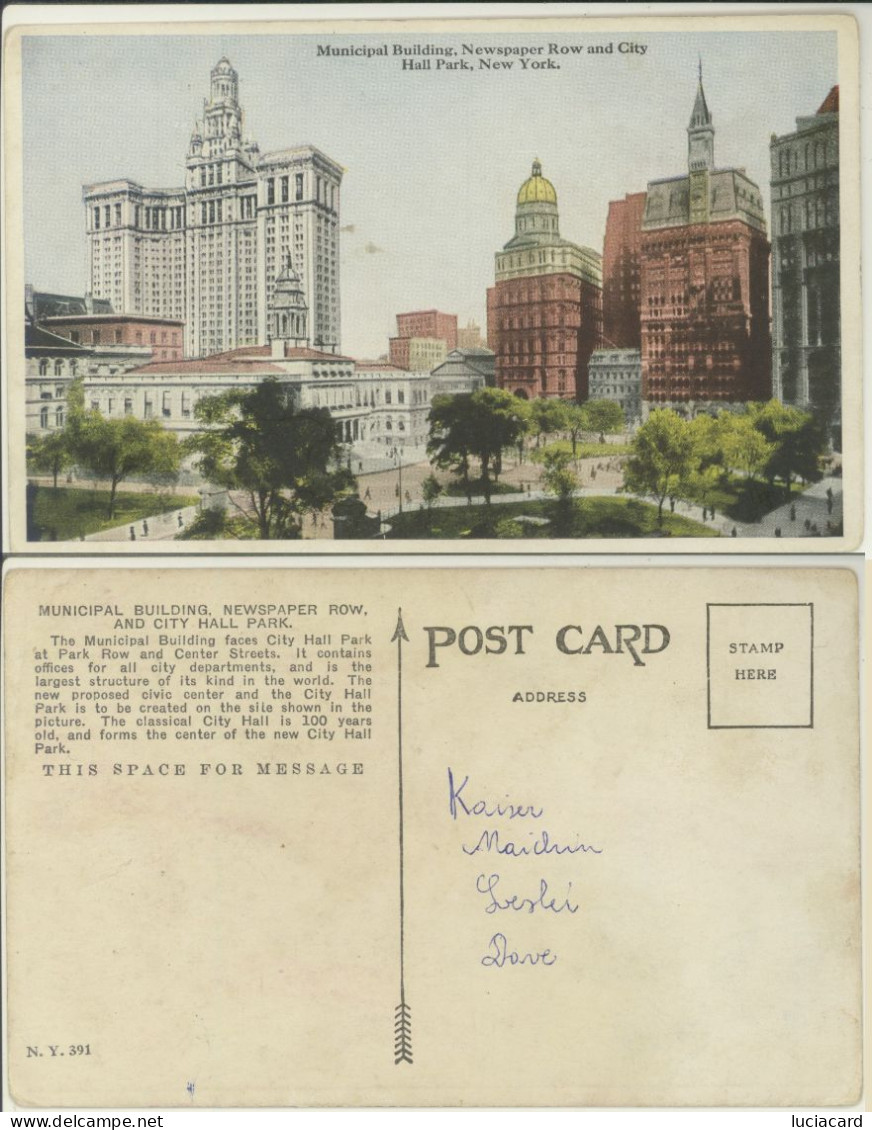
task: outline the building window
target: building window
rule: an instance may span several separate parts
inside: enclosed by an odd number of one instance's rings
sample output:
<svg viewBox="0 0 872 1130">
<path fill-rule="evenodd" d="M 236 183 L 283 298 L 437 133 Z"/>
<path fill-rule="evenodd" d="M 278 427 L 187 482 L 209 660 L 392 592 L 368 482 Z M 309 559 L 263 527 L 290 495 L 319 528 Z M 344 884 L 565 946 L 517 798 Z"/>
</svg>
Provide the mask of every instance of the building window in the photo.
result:
<svg viewBox="0 0 872 1130">
<path fill-rule="evenodd" d="M 115 343 L 119 345 L 122 341 L 122 329 L 115 329 L 114 333 Z"/>
<path fill-rule="evenodd" d="M 303 199 L 304 187 L 304 177 L 302 173 L 298 173 L 295 177 L 295 197 L 297 201 L 301 201 Z"/>
<path fill-rule="evenodd" d="M 104 226 L 108 228 L 111 223 L 111 209 L 109 205 L 104 206 Z"/>
<path fill-rule="evenodd" d="M 63 371 L 63 361 L 59 359 L 55 361 L 54 370 L 55 375 L 58 376 L 62 375 Z"/>
<path fill-rule="evenodd" d="M 99 344 L 101 341 L 101 334 L 99 329 L 92 329 L 92 344 Z"/>
<path fill-rule="evenodd" d="M 133 401 L 131 397 L 125 397 L 124 402 L 124 412 L 125 416 L 130 416 L 133 412 Z"/>
<path fill-rule="evenodd" d="M 151 332 L 149 336 L 150 336 L 150 342 L 153 346 L 156 342 L 156 334 L 155 332 Z"/>
<path fill-rule="evenodd" d="M 136 344 L 142 344 L 142 331 L 136 331 L 135 338 Z"/>
<path fill-rule="evenodd" d="M 73 330 L 70 334 L 70 340 L 74 343 L 79 343 L 80 338 L 79 335 L 79 331 Z"/>
<path fill-rule="evenodd" d="M 281 179 L 281 200 L 284 204 L 289 201 L 289 177 L 284 175 Z"/>
<path fill-rule="evenodd" d="M 266 183 L 267 191 L 267 204 L 270 205 L 275 203 L 275 178 L 268 178 Z"/>
<path fill-rule="evenodd" d="M 45 429 L 48 427 L 49 411 L 47 406 L 43 406 L 40 410 L 40 424 L 41 428 Z"/>
<path fill-rule="evenodd" d="M 94 217 L 94 227 L 98 230 L 101 226 L 101 217 L 100 210 L 99 206 L 95 206 L 93 211 Z"/>
<path fill-rule="evenodd" d="M 121 226 L 122 219 L 121 218 L 121 204 L 116 202 L 115 207 L 115 226 Z"/>
</svg>

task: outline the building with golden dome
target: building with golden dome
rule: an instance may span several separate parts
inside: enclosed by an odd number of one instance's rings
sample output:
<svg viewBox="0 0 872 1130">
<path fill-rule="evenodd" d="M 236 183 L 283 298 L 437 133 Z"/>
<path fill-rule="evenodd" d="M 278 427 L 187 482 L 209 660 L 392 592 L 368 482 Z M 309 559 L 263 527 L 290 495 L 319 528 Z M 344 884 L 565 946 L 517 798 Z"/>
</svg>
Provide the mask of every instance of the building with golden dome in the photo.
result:
<svg viewBox="0 0 872 1130">
<path fill-rule="evenodd" d="M 583 400 L 587 398 L 587 366 L 591 353 L 600 343 L 602 328 L 602 279 L 600 254 L 560 238 L 557 190 L 543 174 L 539 160 L 534 160 L 531 175 L 520 187 L 516 201 L 515 234 L 495 256 L 495 285 L 488 290 L 488 342 L 496 356 L 496 384 L 524 398 L 549 397 Z"/>
</svg>

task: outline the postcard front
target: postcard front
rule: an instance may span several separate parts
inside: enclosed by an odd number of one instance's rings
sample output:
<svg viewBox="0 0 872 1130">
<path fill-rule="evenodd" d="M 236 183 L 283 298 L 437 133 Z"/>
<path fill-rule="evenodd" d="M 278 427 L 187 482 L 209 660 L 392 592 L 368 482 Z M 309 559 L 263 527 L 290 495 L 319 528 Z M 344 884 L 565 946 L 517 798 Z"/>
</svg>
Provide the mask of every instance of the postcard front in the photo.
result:
<svg viewBox="0 0 872 1130">
<path fill-rule="evenodd" d="M 537 1105 L 826 1106 L 856 1102 L 860 1084 L 859 799 L 856 578 L 846 569 L 502 569 L 496 586 L 492 570 L 13 569 L 7 578 L 6 716 L 9 1086 L 21 1106 Z"/>
<path fill-rule="evenodd" d="M 227 22 L 123 23 L 87 6 L 47 24 L 20 7 L 5 41 L 7 292 L 6 327 L 10 535 L 18 551 L 56 552 L 58 543 L 95 553 L 246 552 L 254 539 L 265 552 L 523 551 L 532 537 L 540 551 L 854 549 L 863 531 L 859 282 L 859 121 L 857 32 L 851 15 L 259 23 L 230 7 Z"/>
</svg>

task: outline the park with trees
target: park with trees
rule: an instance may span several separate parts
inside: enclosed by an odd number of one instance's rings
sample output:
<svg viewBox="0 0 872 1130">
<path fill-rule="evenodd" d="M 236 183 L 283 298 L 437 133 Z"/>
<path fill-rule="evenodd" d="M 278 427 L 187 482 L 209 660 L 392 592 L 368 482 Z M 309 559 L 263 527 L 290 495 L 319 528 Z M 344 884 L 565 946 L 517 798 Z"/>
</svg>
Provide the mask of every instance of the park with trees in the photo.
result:
<svg viewBox="0 0 872 1130">
<path fill-rule="evenodd" d="M 382 513 L 359 498 L 349 450 L 339 441 L 337 426 L 326 408 L 299 409 L 291 390 L 271 377 L 252 387 L 201 398 L 194 407 L 197 430 L 182 442 L 156 420 L 104 417 L 96 407 L 86 408 L 82 381 L 72 382 L 63 428 L 27 439 L 28 474 L 41 481 L 28 484 L 28 536 L 61 540 L 80 537 L 200 502 L 199 494 L 179 494 L 178 483 L 182 466 L 222 497 L 220 508 L 199 507 L 195 518 L 176 533 L 180 538 L 294 540 L 304 536 L 304 523 L 335 519 L 335 536 L 362 538 L 611 538 L 719 536 L 725 522 L 752 523 L 798 496 L 825 473 L 826 436 L 810 414 L 774 401 L 747 405 L 743 411 L 686 417 L 668 409 L 656 409 L 629 435 L 619 406 L 609 401 L 524 400 L 496 387 L 432 400 L 427 458 L 417 476 L 416 497 Z"/>
</svg>

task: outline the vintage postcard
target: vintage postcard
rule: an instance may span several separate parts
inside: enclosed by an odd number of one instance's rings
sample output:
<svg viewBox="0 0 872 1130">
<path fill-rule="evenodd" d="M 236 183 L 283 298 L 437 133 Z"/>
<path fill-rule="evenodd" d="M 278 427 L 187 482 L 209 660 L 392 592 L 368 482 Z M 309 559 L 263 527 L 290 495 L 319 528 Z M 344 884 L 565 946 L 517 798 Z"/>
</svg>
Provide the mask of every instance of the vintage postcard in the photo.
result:
<svg viewBox="0 0 872 1130">
<path fill-rule="evenodd" d="M 857 547 L 863 535 L 860 335 L 858 34 L 852 15 L 753 15 L 297 22 L 241 20 L 239 8 L 191 9 L 164 22 L 92 7 L 14 8 L 5 12 L 5 405 L 9 542 L 19 553 L 510 552 L 549 551 L 829 551 Z"/>
<path fill-rule="evenodd" d="M 6 741 L 7 1085 L 20 1107 L 542 1106 L 843 1106 L 859 1102 L 861 1085 L 860 873 L 857 576 L 847 567 L 519 568 L 457 569 L 106 567 L 55 567 L 43 562 L 9 569 L 6 586 Z"/>
</svg>

